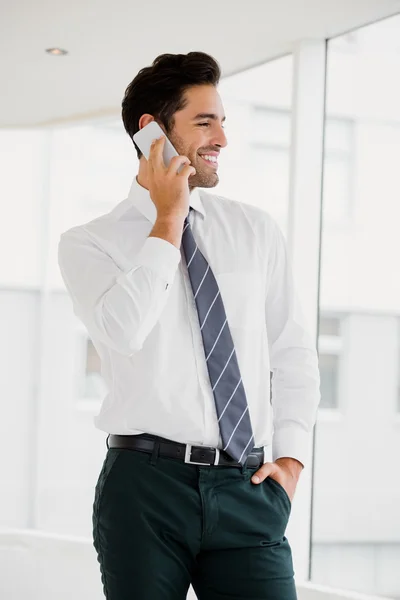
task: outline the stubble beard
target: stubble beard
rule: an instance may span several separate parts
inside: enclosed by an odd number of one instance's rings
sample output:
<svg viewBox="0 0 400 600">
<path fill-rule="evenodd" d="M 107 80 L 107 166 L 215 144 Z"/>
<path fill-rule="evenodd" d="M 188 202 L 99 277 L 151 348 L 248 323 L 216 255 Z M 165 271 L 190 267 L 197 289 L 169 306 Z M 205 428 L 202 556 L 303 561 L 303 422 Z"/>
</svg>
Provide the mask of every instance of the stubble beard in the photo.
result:
<svg viewBox="0 0 400 600">
<path fill-rule="evenodd" d="M 188 156 L 192 166 L 196 169 L 196 174 L 190 176 L 188 181 L 190 190 L 198 187 L 203 188 L 212 188 L 217 186 L 219 182 L 219 177 L 216 171 L 213 171 L 205 165 L 200 165 L 203 160 L 197 153 L 194 157 L 182 148 L 184 148 L 183 140 L 177 136 L 172 131 L 168 135 L 169 139 L 180 155 Z"/>
<path fill-rule="evenodd" d="M 216 187 L 219 182 L 219 178 L 217 172 L 211 173 L 207 173 L 199 169 L 196 169 L 196 174 L 190 176 L 189 180 L 189 184 L 192 188 L 196 187 L 207 188 L 211 188 Z"/>
</svg>

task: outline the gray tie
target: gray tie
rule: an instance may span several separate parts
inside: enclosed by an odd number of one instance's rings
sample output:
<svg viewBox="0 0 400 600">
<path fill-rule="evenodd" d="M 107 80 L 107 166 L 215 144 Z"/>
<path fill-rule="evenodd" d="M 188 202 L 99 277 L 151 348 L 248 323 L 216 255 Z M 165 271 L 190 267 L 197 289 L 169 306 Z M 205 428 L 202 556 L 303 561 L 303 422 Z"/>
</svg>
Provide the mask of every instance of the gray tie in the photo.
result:
<svg viewBox="0 0 400 600">
<path fill-rule="evenodd" d="M 185 218 L 182 239 L 182 243 L 197 309 L 209 375 L 213 391 L 221 436 L 224 450 L 236 461 L 243 465 L 254 446 L 254 439 L 246 396 L 224 307 L 216 279 L 209 265 L 197 246 L 187 217 Z"/>
</svg>

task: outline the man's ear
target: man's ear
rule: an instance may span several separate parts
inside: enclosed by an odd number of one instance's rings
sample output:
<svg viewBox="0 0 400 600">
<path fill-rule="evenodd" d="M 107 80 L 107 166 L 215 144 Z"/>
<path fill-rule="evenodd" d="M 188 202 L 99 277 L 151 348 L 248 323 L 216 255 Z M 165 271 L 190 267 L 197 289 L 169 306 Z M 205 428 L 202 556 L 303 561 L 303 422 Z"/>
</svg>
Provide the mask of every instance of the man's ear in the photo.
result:
<svg viewBox="0 0 400 600">
<path fill-rule="evenodd" d="M 139 129 L 142 129 L 151 122 L 156 120 L 154 118 L 152 115 L 146 113 L 141 116 L 139 120 Z"/>
</svg>

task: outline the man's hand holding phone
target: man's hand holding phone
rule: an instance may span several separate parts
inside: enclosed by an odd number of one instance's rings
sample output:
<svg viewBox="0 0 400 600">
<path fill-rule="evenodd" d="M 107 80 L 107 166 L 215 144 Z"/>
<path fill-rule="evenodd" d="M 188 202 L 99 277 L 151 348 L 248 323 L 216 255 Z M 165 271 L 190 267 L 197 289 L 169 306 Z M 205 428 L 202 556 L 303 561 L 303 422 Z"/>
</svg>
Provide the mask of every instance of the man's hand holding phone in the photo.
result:
<svg viewBox="0 0 400 600">
<path fill-rule="evenodd" d="M 189 210 L 189 202 L 190 196 L 188 178 L 197 171 L 191 166 L 187 156 L 176 156 L 172 158 L 168 168 L 165 164 L 163 158 L 163 151 L 165 143 L 165 135 L 152 142 L 148 159 L 148 179 L 150 196 L 157 209 L 157 218 L 166 220 L 171 219 L 184 220 L 188 214 Z"/>
<path fill-rule="evenodd" d="M 184 221 L 189 212 L 190 198 L 188 179 L 190 175 L 196 173 L 195 169 L 191 166 L 188 158 L 184 156 L 173 156 L 168 167 L 164 164 L 163 153 L 166 138 L 164 136 L 152 142 L 148 158 L 148 181 L 150 196 L 157 209 L 157 219 L 149 237 L 157 237 L 167 241 L 180 250 L 181 245 Z"/>
</svg>

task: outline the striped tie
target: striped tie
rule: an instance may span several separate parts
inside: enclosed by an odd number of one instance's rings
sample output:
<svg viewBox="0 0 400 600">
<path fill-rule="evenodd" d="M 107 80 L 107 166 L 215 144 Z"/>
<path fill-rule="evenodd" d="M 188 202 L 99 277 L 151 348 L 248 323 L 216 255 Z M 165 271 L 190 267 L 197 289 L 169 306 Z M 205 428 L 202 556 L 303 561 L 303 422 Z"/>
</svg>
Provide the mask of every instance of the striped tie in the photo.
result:
<svg viewBox="0 0 400 600">
<path fill-rule="evenodd" d="M 207 365 L 215 401 L 218 420 L 224 450 L 236 461 L 243 465 L 254 446 L 254 440 L 247 401 L 234 346 L 217 282 L 209 265 L 197 246 L 190 226 L 188 217 L 185 218 L 182 239 L 182 244 L 196 304 L 203 341 Z"/>
</svg>

